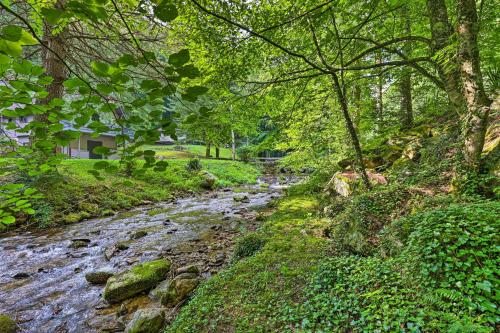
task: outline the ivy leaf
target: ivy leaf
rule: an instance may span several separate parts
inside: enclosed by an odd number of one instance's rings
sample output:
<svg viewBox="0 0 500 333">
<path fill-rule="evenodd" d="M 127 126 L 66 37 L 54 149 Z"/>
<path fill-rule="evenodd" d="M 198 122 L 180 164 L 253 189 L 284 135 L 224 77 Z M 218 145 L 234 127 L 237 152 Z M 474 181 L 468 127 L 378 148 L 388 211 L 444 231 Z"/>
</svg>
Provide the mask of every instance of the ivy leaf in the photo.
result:
<svg viewBox="0 0 500 333">
<path fill-rule="evenodd" d="M 153 11 L 155 16 L 160 20 L 164 22 L 170 22 L 174 20 L 178 15 L 178 12 L 176 7 L 172 2 L 172 1 L 167 0 L 163 0 L 156 6 L 155 6 Z"/>
<path fill-rule="evenodd" d="M 12 224 L 15 223 L 16 220 L 14 216 L 10 215 L 9 215 L 2 217 L 0 220 L 0 222 L 6 225 Z"/>
<path fill-rule="evenodd" d="M 169 56 L 169 58 L 168 63 L 176 67 L 180 67 L 187 63 L 190 59 L 190 57 L 189 50 L 185 49 L 182 50 Z"/>
</svg>

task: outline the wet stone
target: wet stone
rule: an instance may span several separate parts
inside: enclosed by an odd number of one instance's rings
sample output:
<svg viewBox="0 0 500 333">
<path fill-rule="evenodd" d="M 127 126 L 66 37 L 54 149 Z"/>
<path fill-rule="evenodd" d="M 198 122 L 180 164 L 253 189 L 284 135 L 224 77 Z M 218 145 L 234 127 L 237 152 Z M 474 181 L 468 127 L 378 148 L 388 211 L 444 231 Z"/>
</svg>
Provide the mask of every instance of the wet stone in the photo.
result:
<svg viewBox="0 0 500 333">
<path fill-rule="evenodd" d="M 101 284 L 105 284 L 109 278 L 113 276 L 114 274 L 110 272 L 106 271 L 96 271 L 94 272 L 86 273 L 85 278 L 89 283 L 98 285 Z"/>
<path fill-rule="evenodd" d="M 151 309 L 143 309 L 136 311 L 132 319 L 125 329 L 125 333 L 152 333 L 161 332 L 164 325 L 165 320 L 165 316 L 164 312 L 160 309 L 153 308 Z"/>
<path fill-rule="evenodd" d="M 19 279 L 17 280 L 29 278 L 31 275 L 30 273 L 26 272 L 19 272 L 12 276 L 13 279 Z"/>
</svg>

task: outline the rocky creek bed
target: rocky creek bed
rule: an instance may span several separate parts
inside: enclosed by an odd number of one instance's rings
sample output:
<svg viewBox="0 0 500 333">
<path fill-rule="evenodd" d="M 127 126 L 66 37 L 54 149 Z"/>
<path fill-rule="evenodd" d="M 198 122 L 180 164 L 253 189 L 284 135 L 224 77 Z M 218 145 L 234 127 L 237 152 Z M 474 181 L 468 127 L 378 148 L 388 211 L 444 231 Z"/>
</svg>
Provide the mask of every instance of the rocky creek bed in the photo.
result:
<svg viewBox="0 0 500 333">
<path fill-rule="evenodd" d="M 168 202 L 143 206 L 111 217 L 89 220 L 61 228 L 17 234 L 13 233 L 0 236 L 0 313 L 6 314 L 15 320 L 20 332 L 134 332 L 132 326 L 151 325 L 170 321 L 185 297 L 201 280 L 209 278 L 229 262 L 235 238 L 246 230 L 255 230 L 259 223 L 256 218 L 257 212 L 278 195 L 288 180 L 266 179 L 272 185 L 263 187 L 258 185 L 239 188 L 235 190 L 226 189 Z M 129 272 L 139 265 L 154 261 L 146 279 L 146 285 L 137 282 L 138 290 L 123 289 L 120 284 L 126 277 L 117 274 L 121 272 Z M 109 291 L 113 286 L 119 289 Z M 106 293 L 103 297 L 107 280 Z"/>
</svg>

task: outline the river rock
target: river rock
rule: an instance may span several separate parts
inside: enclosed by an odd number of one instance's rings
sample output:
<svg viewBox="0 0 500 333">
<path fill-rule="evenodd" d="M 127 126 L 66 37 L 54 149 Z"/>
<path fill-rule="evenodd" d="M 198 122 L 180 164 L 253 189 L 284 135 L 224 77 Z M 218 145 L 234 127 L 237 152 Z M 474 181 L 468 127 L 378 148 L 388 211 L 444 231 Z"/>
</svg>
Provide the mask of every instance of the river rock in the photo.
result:
<svg viewBox="0 0 500 333">
<path fill-rule="evenodd" d="M 94 272 L 86 273 L 85 278 L 89 283 L 94 284 L 105 284 L 109 278 L 113 276 L 114 274 L 110 272 L 104 271 L 98 271 Z"/>
<path fill-rule="evenodd" d="M 143 230 L 141 230 L 134 232 L 130 237 L 130 239 L 134 240 L 142 238 L 146 236 L 147 236 L 147 232 Z"/>
<path fill-rule="evenodd" d="M 250 202 L 249 197 L 245 195 L 241 196 L 234 196 L 233 199 L 235 202 L 239 202 L 246 203 Z"/>
<path fill-rule="evenodd" d="M 142 309 L 137 311 L 136 311 L 130 323 L 126 326 L 125 333 L 156 333 L 161 332 L 164 325 L 165 317 L 164 311 L 160 309 Z"/>
<path fill-rule="evenodd" d="M 149 294 L 149 298 L 156 301 L 160 301 L 161 299 L 168 291 L 170 283 L 170 280 L 165 280 L 161 282 L 155 287 L 155 288 L 151 290 Z"/>
<path fill-rule="evenodd" d="M 3 314 L 0 314 L 0 332 L 5 333 L 16 333 L 17 331 L 17 326 L 15 321 L 8 316 Z"/>
<path fill-rule="evenodd" d="M 121 251 L 123 251 L 129 249 L 131 242 L 129 241 L 120 241 L 115 244 L 115 248 Z"/>
<path fill-rule="evenodd" d="M 187 265 L 182 267 L 181 267 L 176 270 L 176 274 L 179 275 L 185 273 L 190 273 L 199 274 L 200 272 L 200 268 L 196 265 Z"/>
<path fill-rule="evenodd" d="M 69 247 L 74 249 L 86 247 L 89 245 L 90 241 L 90 239 L 73 239 L 72 242 Z"/>
<path fill-rule="evenodd" d="M 167 288 L 165 293 L 161 296 L 161 304 L 168 307 L 173 307 L 183 300 L 196 288 L 199 283 L 199 281 L 196 274 L 192 273 L 184 273 L 175 277 L 169 284 Z"/>
<path fill-rule="evenodd" d="M 110 303 L 117 303 L 149 290 L 166 278 L 166 275 L 170 269 L 171 264 L 168 260 L 162 259 L 147 262 L 134 266 L 130 270 L 118 274 L 108 279 L 104 293 L 104 299 Z"/>
</svg>

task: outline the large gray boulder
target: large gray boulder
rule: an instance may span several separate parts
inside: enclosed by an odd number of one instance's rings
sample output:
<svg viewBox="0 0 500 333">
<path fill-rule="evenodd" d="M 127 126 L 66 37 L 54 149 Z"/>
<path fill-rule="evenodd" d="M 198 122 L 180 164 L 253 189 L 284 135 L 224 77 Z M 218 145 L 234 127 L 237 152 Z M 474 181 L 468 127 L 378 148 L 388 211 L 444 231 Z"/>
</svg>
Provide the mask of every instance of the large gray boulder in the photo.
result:
<svg viewBox="0 0 500 333">
<path fill-rule="evenodd" d="M 161 332 L 164 325 L 165 317 L 164 311 L 160 309 L 155 308 L 153 309 L 144 309 L 136 311 L 130 323 L 126 326 L 125 333 L 156 333 Z"/>
<path fill-rule="evenodd" d="M 134 266 L 130 270 L 118 274 L 108 279 L 104 293 L 104 299 L 110 303 L 117 303 L 147 291 L 151 289 L 161 281 L 165 279 L 167 274 L 170 270 L 171 264 L 169 261 L 162 259 L 147 262 Z"/>
</svg>

